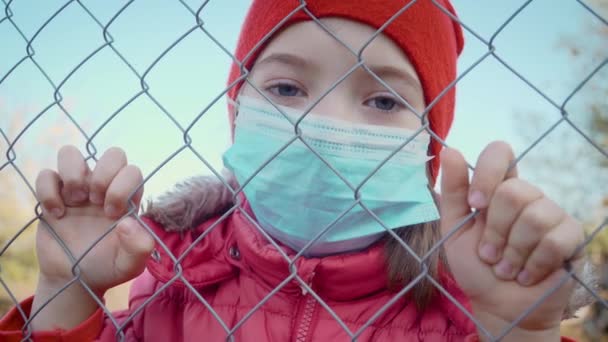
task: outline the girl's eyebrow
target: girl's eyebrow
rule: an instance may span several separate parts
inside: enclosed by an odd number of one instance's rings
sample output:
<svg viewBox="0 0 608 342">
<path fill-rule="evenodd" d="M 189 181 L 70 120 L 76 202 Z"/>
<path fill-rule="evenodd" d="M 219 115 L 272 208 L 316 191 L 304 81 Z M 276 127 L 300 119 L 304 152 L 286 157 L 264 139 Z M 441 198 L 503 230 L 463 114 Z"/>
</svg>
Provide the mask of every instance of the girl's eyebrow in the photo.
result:
<svg viewBox="0 0 608 342">
<path fill-rule="evenodd" d="M 409 72 L 403 69 L 389 65 L 368 65 L 366 64 L 371 71 L 382 80 L 386 80 L 390 79 L 405 82 L 406 84 L 414 89 L 422 92 L 422 88 L 420 82 Z M 365 71 L 368 76 L 374 78 L 369 72 Z"/>
<path fill-rule="evenodd" d="M 256 63 L 256 66 L 262 66 L 274 63 L 278 63 L 293 67 L 300 69 L 305 69 L 309 70 L 317 67 L 306 60 L 296 55 L 291 54 L 287 53 L 273 53 Z"/>
</svg>

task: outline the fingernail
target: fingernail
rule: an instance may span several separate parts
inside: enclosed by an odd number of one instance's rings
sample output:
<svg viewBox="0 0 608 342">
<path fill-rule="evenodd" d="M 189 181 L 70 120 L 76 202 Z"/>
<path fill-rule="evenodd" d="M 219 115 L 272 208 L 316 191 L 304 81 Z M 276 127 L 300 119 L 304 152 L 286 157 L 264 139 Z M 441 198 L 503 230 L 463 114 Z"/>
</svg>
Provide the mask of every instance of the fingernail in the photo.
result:
<svg viewBox="0 0 608 342">
<path fill-rule="evenodd" d="M 107 216 L 113 217 L 117 217 L 118 215 L 118 209 L 113 205 L 107 205 L 105 208 L 105 212 Z"/>
<path fill-rule="evenodd" d="M 486 201 L 485 197 L 483 193 L 477 190 L 475 190 L 469 194 L 469 205 L 474 208 L 480 208 L 485 207 L 486 203 Z"/>
<path fill-rule="evenodd" d="M 517 279 L 517 280 L 520 284 L 525 286 L 530 285 L 531 281 L 530 275 L 528 271 L 524 270 L 523 270 L 518 274 Z"/>
<path fill-rule="evenodd" d="M 500 278 L 509 279 L 512 277 L 513 267 L 511 263 L 507 260 L 506 259 L 502 259 L 494 268 L 495 272 Z"/>
<path fill-rule="evenodd" d="M 59 208 L 54 208 L 50 210 L 51 214 L 56 218 L 60 218 L 62 216 L 63 212 L 63 210 Z"/>
<path fill-rule="evenodd" d="M 495 262 L 498 256 L 498 252 L 496 246 L 490 243 L 484 243 L 481 248 L 480 251 L 480 255 L 485 261 L 494 262 Z"/>
<path fill-rule="evenodd" d="M 85 200 L 86 198 L 87 200 L 87 193 L 82 190 L 76 190 L 72 192 L 72 200 L 76 202 L 80 202 Z"/>
<path fill-rule="evenodd" d="M 103 198 L 100 193 L 96 192 L 91 192 L 90 195 L 90 201 L 95 204 L 99 205 L 103 204 Z"/>
</svg>

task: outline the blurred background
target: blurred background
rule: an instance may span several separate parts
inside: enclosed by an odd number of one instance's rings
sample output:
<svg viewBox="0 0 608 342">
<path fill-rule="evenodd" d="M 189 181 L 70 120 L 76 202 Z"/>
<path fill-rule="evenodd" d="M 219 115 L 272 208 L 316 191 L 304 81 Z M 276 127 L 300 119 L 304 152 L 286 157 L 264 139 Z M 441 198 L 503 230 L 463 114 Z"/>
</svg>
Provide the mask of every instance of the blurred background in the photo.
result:
<svg viewBox="0 0 608 342">
<path fill-rule="evenodd" d="M 35 199 L 31 187 L 41 168 L 55 168 L 57 149 L 70 143 L 98 157 L 110 146 L 119 146 L 126 151 L 130 162 L 139 166 L 147 178 L 145 198 L 152 199 L 187 177 L 211 173 L 207 165 L 221 171 L 221 155 L 230 143 L 224 91 L 233 49 L 250 0 L 208 0 L 198 15 L 204 24 L 200 29 L 195 20 L 202 1 L 117 1 L 1 0 L 0 29 L 0 280 L 0 316 L 14 305 L 13 298 L 20 301 L 33 293 L 37 274 L 34 241 L 36 222 Z M 493 140 L 506 140 L 520 157 L 519 174 L 537 185 L 584 223 L 591 240 L 586 249 L 600 276 L 598 295 L 605 296 L 608 285 L 608 234 L 605 229 L 608 212 L 608 0 L 452 1 L 465 27 L 465 49 L 459 61 L 460 79 L 457 86 L 457 107 L 454 125 L 447 141 L 450 146 L 460 149 L 472 166 L 482 149 Z M 564 334 L 586 341 L 608 340 L 608 311 L 600 302 L 580 311 L 577 318 L 563 323 Z M 111 309 L 125 308 L 128 284 L 113 290 L 106 300 Z M 184 130 L 192 137 L 191 149 L 184 148 Z"/>
</svg>

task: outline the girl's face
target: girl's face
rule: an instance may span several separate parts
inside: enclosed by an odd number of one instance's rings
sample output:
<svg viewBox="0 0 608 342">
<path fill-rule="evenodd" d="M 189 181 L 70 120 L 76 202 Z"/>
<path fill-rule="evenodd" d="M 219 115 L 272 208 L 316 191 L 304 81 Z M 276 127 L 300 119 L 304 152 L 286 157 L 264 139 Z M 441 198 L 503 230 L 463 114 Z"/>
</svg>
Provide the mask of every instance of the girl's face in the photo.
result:
<svg viewBox="0 0 608 342">
<path fill-rule="evenodd" d="M 331 86 L 348 72 L 358 61 L 355 56 L 314 22 L 307 21 L 294 24 L 274 37 L 258 58 L 252 69 L 249 80 L 276 104 L 297 109 L 306 109 L 315 101 L 326 93 Z M 334 118 L 358 123 L 416 129 L 421 126 L 420 119 L 369 73 L 360 66 L 330 92 L 313 108 L 312 112 Z M 425 107 L 422 89 L 416 71 L 400 48 L 385 35 L 379 34 L 363 52 L 363 60 L 368 67 L 416 110 L 420 113 Z M 375 32 L 373 28 L 354 21 L 338 18 L 325 18 L 321 20 L 338 38 L 355 51 L 359 51 Z M 242 90 L 242 94 L 252 97 L 263 98 L 258 92 L 246 83 Z"/>
</svg>

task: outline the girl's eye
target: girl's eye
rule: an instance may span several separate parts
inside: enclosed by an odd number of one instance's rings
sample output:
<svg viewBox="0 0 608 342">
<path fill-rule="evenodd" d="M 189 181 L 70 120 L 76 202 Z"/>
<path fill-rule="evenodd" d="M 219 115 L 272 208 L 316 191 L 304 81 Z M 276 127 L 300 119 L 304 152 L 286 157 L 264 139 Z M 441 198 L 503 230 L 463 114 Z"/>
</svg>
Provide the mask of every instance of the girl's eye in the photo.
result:
<svg viewBox="0 0 608 342">
<path fill-rule="evenodd" d="M 401 105 L 394 99 L 390 97 L 384 96 L 377 96 L 365 102 L 365 105 L 369 106 L 374 107 L 382 111 L 388 112 L 393 111 L 397 107 Z"/>
<path fill-rule="evenodd" d="M 289 84 L 284 83 L 282 84 L 275 85 L 267 89 L 273 94 L 277 96 L 292 97 L 298 96 L 302 96 L 304 93 L 296 86 Z"/>
</svg>

